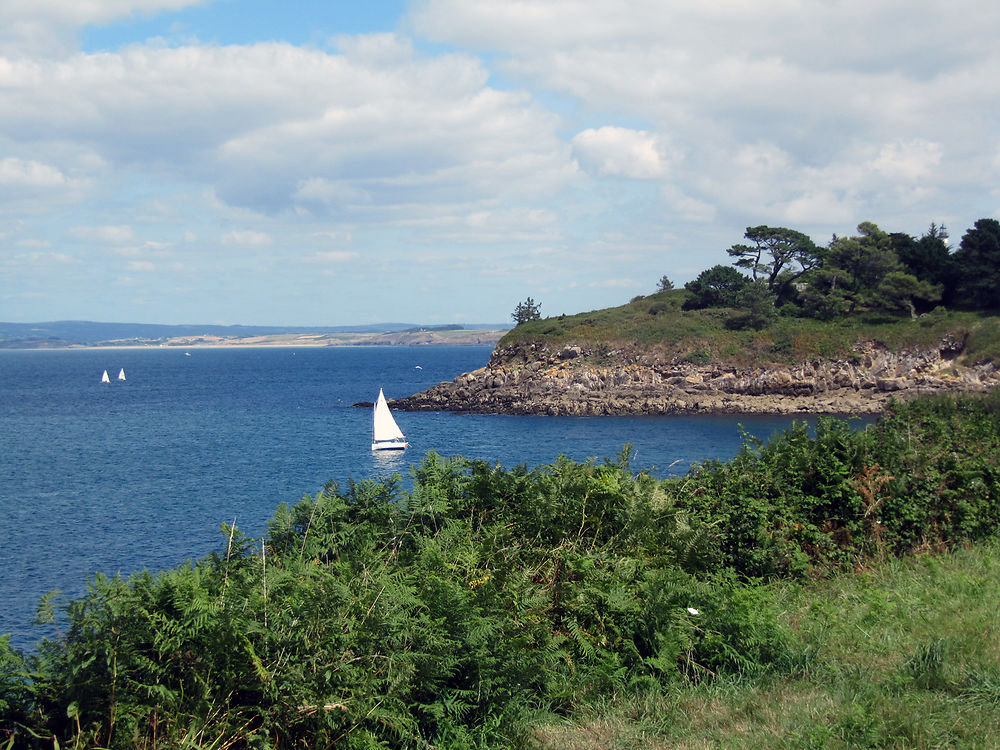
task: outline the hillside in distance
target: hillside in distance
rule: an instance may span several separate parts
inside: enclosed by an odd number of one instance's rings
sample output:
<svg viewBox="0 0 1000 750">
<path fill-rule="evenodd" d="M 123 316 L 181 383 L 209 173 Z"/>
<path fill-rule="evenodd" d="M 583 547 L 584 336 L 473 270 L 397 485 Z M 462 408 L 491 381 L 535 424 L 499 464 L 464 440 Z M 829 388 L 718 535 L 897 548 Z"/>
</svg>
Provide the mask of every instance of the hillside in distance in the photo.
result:
<svg viewBox="0 0 1000 750">
<path fill-rule="evenodd" d="M 494 344 L 507 329 L 505 325 L 477 324 L 425 326 L 405 323 L 366 324 L 349 326 L 312 326 L 176 325 L 79 321 L 56 321 L 37 323 L 20 323 L 0 322 L 0 348 L 59 348 L 124 346 L 286 346 L 481 344 Z"/>
</svg>

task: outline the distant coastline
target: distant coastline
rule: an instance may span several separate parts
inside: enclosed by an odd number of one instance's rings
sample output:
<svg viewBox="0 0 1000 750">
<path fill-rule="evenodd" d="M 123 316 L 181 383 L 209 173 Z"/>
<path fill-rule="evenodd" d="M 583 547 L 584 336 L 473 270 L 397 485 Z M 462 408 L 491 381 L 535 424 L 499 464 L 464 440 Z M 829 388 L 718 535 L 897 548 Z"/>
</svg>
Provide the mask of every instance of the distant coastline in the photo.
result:
<svg viewBox="0 0 1000 750">
<path fill-rule="evenodd" d="M 292 348 L 346 346 L 494 346 L 506 332 L 506 328 L 483 326 L 405 326 L 401 324 L 388 324 L 381 330 L 374 330 L 370 327 L 323 329 L 286 329 L 236 326 L 159 326 L 135 324 L 105 324 L 70 322 L 45 324 L 0 324 L 0 349 L 118 349 L 141 348 L 226 348 L 279 347 Z"/>
</svg>

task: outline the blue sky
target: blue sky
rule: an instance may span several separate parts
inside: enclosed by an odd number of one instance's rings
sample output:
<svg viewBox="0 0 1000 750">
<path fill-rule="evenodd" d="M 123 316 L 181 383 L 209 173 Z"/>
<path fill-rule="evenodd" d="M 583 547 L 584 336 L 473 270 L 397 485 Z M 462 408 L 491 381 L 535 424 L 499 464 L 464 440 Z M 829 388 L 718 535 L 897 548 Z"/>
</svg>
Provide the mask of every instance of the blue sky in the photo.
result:
<svg viewBox="0 0 1000 750">
<path fill-rule="evenodd" d="M 331 37 L 341 34 L 363 34 L 395 31 L 404 13 L 405 3 L 393 0 L 281 2 L 277 0 L 219 0 L 168 10 L 148 12 L 134 11 L 105 23 L 83 27 L 79 32 L 80 48 L 88 52 L 113 51 L 126 44 L 143 43 L 152 38 L 160 37 L 178 44 L 188 43 L 195 38 L 200 43 L 226 45 L 250 45 L 265 41 L 284 42 L 295 45 L 326 46 Z"/>
<path fill-rule="evenodd" d="M 664 273 L 679 285 L 719 262 L 750 225 L 792 226 L 822 243 L 864 221 L 918 236 L 933 222 L 947 225 L 954 245 L 977 218 L 1000 216 L 1000 56 L 992 34 L 1000 25 L 1000 6 L 978 0 L 716 0 L 510 0 L 420 0 L 416 2 L 278 2 L 227 0 L 6 0 L 0 3 L 0 321 L 72 319 L 173 323 L 328 325 L 393 321 L 428 323 L 505 322 L 518 302 L 531 295 L 547 316 L 606 307 L 652 291 Z"/>
</svg>

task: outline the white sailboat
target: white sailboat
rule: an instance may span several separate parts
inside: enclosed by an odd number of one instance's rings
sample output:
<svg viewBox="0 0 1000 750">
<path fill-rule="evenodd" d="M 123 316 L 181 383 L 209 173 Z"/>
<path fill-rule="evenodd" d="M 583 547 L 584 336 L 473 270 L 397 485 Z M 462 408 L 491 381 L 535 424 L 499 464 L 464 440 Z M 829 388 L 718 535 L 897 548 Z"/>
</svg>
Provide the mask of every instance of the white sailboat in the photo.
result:
<svg viewBox="0 0 1000 750">
<path fill-rule="evenodd" d="M 372 450 L 400 450 L 408 447 L 405 437 L 393 418 L 381 388 L 374 407 L 373 420 L 373 435 Z"/>
<path fill-rule="evenodd" d="M 102 375 L 101 382 L 104 383 L 110 383 L 110 378 L 108 374 L 107 370 L 104 370 Z"/>
<path fill-rule="evenodd" d="M 122 381 L 126 380 L 126 378 L 123 367 L 122 369 L 121 367 L 119 374 L 118 375 L 118 381 Z"/>
</svg>

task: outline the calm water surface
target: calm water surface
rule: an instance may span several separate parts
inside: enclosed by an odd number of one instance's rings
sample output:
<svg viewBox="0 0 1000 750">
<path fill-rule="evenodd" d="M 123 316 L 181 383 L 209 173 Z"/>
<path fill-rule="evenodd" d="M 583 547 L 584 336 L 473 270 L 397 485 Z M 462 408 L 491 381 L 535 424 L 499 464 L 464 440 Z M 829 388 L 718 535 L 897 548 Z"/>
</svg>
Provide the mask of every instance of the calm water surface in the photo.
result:
<svg viewBox="0 0 1000 750">
<path fill-rule="evenodd" d="M 577 460 L 613 457 L 629 442 L 636 448 L 635 464 L 660 476 L 685 473 L 694 462 L 735 456 L 741 444 L 739 425 L 762 439 L 791 423 L 789 418 L 725 417 L 542 417 L 401 413 L 395 414 L 412 447 L 408 452 L 373 455 L 370 449 L 370 410 L 350 408 L 357 401 L 373 401 L 381 386 L 389 399 L 407 395 L 487 363 L 490 347 L 339 347 L 318 349 L 139 349 L 58 351 L 0 351 L 0 529 L 4 534 L 0 553 L 0 634 L 10 633 L 13 646 L 26 650 L 49 632 L 32 624 L 40 596 L 53 589 L 62 590 L 64 600 L 81 594 L 92 574 L 165 569 L 225 547 L 219 524 L 234 522 L 247 534 L 261 536 L 277 505 L 316 492 L 326 482 L 403 474 L 428 451 L 494 460 L 506 466 L 547 464 L 561 454 Z M 99 382 L 106 368 L 113 382 Z M 122 367 L 128 379 L 115 380 Z"/>
</svg>

